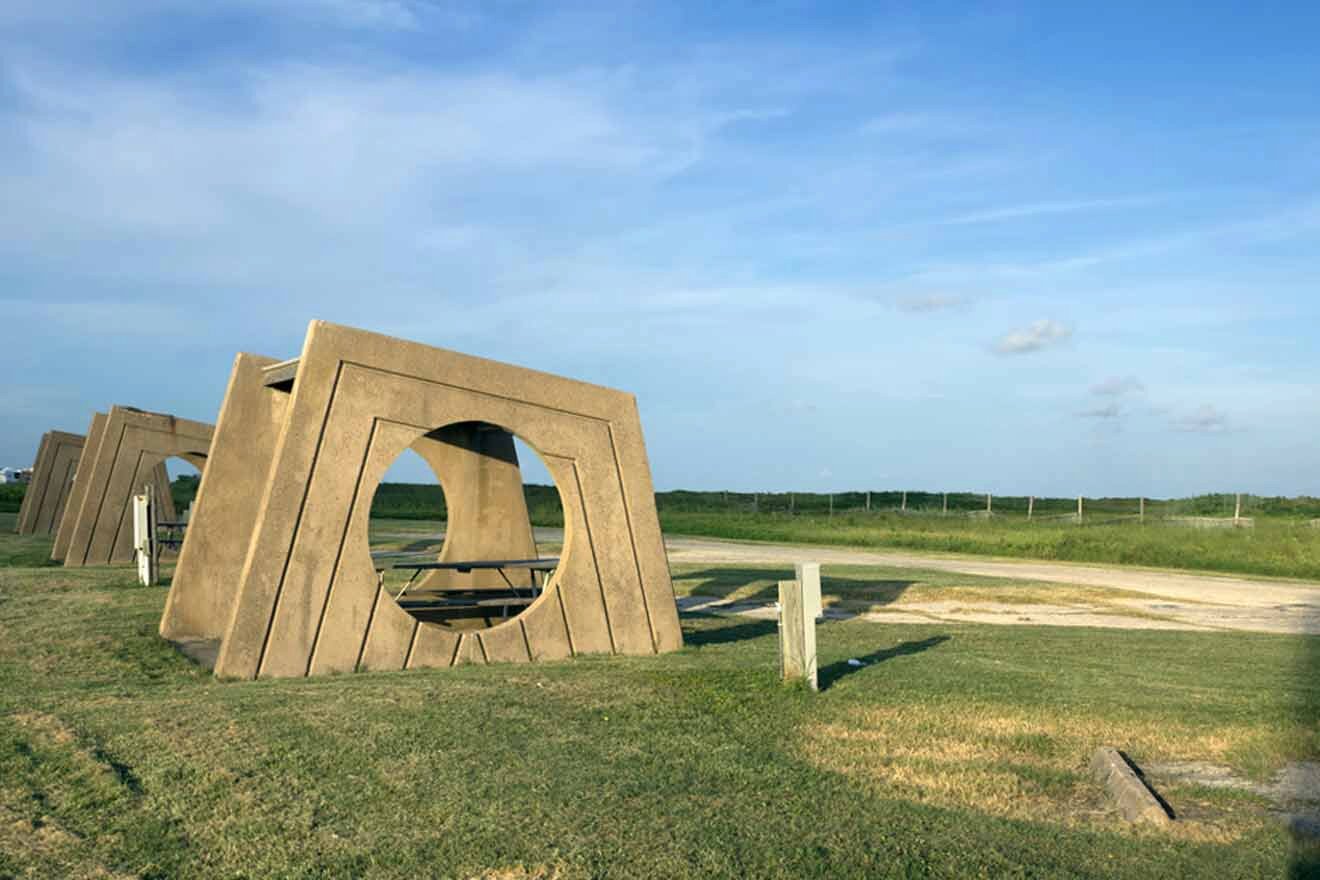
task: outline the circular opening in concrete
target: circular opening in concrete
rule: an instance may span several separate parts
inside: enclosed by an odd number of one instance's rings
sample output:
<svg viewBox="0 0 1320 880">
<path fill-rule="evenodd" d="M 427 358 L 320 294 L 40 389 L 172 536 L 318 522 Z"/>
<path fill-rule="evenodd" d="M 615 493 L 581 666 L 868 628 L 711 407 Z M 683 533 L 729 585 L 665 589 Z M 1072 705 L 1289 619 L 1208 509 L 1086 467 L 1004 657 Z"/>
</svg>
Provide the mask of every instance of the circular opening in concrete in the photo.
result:
<svg viewBox="0 0 1320 880">
<path fill-rule="evenodd" d="M 557 485 L 534 448 L 503 427 L 485 421 L 449 424 L 422 435 L 393 462 L 372 495 L 369 538 L 373 560 L 384 591 L 406 612 L 421 622 L 458 630 L 482 630 L 519 617 L 540 598 L 557 569 L 562 538 L 562 503 Z"/>
</svg>

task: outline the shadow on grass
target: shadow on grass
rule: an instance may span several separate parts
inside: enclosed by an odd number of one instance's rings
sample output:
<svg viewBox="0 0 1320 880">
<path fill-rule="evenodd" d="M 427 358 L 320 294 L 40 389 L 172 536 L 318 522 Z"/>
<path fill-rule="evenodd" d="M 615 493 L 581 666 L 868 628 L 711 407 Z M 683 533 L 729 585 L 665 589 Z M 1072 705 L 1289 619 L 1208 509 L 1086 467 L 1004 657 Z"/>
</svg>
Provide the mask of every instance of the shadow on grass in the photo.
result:
<svg viewBox="0 0 1320 880">
<path fill-rule="evenodd" d="M 1313 808 L 1289 817 L 1294 849 L 1288 876 L 1290 880 L 1309 880 L 1320 877 L 1320 810 Z M 1320 635 L 1303 636 L 1304 642 L 1299 653 L 1299 667 L 1297 679 L 1300 687 L 1296 698 L 1295 709 L 1298 718 L 1305 727 L 1313 730 L 1320 729 Z M 1314 632 L 1320 625 L 1320 610 L 1312 605 L 1298 607 L 1304 630 Z M 1307 760 L 1320 760 L 1320 748 L 1314 739 Z"/>
<path fill-rule="evenodd" d="M 732 618 L 716 615 L 699 614 L 700 619 L 715 621 L 730 621 L 731 625 L 713 628 L 705 628 L 684 633 L 684 644 L 695 646 L 702 646 L 731 643 L 775 634 L 778 625 L 775 620 L 745 620 L 734 623 Z"/>
<path fill-rule="evenodd" d="M 727 597 L 752 583 L 765 582 L 764 586 L 751 593 L 740 595 L 738 601 L 771 602 L 778 600 L 778 581 L 792 579 L 796 575 L 792 568 L 759 567 L 755 568 L 715 567 L 675 575 L 674 580 L 691 586 L 690 595 Z M 843 578 L 823 575 L 821 581 L 822 596 L 845 600 L 862 600 L 875 605 L 885 605 L 897 601 L 905 591 L 916 582 L 909 580 L 876 580 L 861 578 Z"/>
<path fill-rule="evenodd" d="M 840 661 L 821 668 L 818 673 L 819 690 L 826 690 L 845 677 L 879 663 L 898 657 L 920 653 L 949 641 L 951 637 L 947 635 L 938 635 L 917 641 L 907 641 L 889 648 L 879 650 L 855 659 L 860 660 L 863 665 L 857 666 L 851 665 L 846 661 Z"/>
</svg>

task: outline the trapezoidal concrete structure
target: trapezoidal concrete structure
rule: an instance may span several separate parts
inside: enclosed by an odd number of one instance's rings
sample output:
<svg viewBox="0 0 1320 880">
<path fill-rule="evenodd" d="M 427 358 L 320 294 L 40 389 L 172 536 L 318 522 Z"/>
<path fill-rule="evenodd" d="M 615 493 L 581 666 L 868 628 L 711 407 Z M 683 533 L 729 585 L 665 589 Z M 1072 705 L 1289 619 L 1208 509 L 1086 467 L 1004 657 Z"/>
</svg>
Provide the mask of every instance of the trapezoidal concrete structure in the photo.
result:
<svg viewBox="0 0 1320 880">
<path fill-rule="evenodd" d="M 154 488 L 160 520 L 173 520 L 176 515 L 170 494 L 165 459 L 178 456 L 204 473 L 213 430 L 213 425 L 116 405 L 103 417 L 94 417 L 69 503 L 77 502 L 78 511 L 63 518 L 52 556 L 70 567 L 133 562 L 132 497 L 149 484 Z"/>
<path fill-rule="evenodd" d="M 74 525 L 81 510 L 82 500 L 86 497 L 87 477 L 91 469 L 91 463 L 95 458 L 104 429 L 107 416 L 103 413 L 96 412 L 90 422 L 67 502 L 58 522 L 51 554 L 53 560 L 62 561 L 66 555 Z"/>
<path fill-rule="evenodd" d="M 524 662 L 594 653 L 651 654 L 678 649 L 682 639 L 635 399 L 627 393 L 316 320 L 310 326 L 300 358 L 287 362 L 242 353 L 237 357 L 160 628 L 161 634 L 212 666 L 219 676 L 242 678 L 303 676 L 357 670 L 399 670 L 477 662 Z M 535 584 L 536 550 L 524 498 L 514 434 L 537 450 L 559 489 L 565 516 L 563 547 L 553 571 L 515 615 L 433 620 L 404 608 L 379 576 L 368 545 L 369 510 L 377 485 L 394 460 L 410 447 L 431 466 L 445 489 L 448 514 L 439 568 L 427 571 L 415 590 L 439 596 L 462 594 L 475 606 L 491 586 L 492 571 L 460 567 L 462 561 L 526 563 L 518 590 Z"/>
<path fill-rule="evenodd" d="M 42 437 L 32 475 L 22 502 L 16 528 L 18 534 L 53 534 L 58 527 L 72 488 L 72 484 L 85 441 L 85 436 L 59 431 L 49 431 Z"/>
</svg>

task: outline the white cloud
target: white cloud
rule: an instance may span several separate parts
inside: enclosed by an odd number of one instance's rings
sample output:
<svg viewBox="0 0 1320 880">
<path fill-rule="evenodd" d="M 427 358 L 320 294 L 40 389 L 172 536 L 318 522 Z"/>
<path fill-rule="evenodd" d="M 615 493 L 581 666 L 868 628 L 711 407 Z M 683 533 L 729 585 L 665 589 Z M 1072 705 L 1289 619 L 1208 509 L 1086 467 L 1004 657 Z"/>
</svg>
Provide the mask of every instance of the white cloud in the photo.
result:
<svg viewBox="0 0 1320 880">
<path fill-rule="evenodd" d="M 1173 426 L 1177 431 L 1196 433 L 1222 433 L 1230 428 L 1230 421 L 1227 415 L 1213 405 L 1205 404 L 1191 411 L 1178 416 L 1173 421 Z"/>
<path fill-rule="evenodd" d="M 1113 402 L 1108 404 L 1081 411 L 1078 415 L 1085 418 L 1092 418 L 1104 420 L 1113 420 L 1122 417 L 1122 410 L 1117 402 Z"/>
<path fill-rule="evenodd" d="M 972 212 L 940 221 L 946 225 L 965 225 L 998 222 L 1003 220 L 1024 219 L 1053 215 L 1117 209 L 1149 205 L 1161 199 L 1154 196 L 1136 196 L 1115 198 L 1065 201 L 1040 202 Z"/>
<path fill-rule="evenodd" d="M 860 127 L 860 133 L 867 135 L 915 135 L 929 137 L 956 137 L 977 133 L 984 130 L 983 124 L 966 117 L 951 113 L 910 111 L 888 113 L 868 119 Z"/>
<path fill-rule="evenodd" d="M 897 301 L 896 306 L 899 310 L 911 314 L 927 314 L 961 308 L 970 303 L 970 298 L 962 295 L 954 294 L 940 294 L 913 295 L 901 298 Z"/>
<path fill-rule="evenodd" d="M 1090 390 L 1091 394 L 1103 397 L 1120 397 L 1128 394 L 1139 393 L 1145 390 L 1144 384 L 1134 377 L 1109 377 L 1092 386 Z"/>
<path fill-rule="evenodd" d="M 1026 327 L 1013 330 L 1001 337 L 994 345 L 995 351 L 1002 354 L 1023 354 L 1037 352 L 1066 340 L 1072 336 L 1072 328 L 1051 319 L 1042 319 L 1033 322 Z"/>
</svg>

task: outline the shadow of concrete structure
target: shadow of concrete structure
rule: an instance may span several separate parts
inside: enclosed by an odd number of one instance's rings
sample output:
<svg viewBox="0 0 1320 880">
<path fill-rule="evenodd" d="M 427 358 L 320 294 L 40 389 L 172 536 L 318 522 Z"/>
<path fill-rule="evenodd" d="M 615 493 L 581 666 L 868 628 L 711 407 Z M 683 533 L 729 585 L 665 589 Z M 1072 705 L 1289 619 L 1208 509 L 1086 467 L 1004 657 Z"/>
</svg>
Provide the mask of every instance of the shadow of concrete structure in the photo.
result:
<svg viewBox="0 0 1320 880">
<path fill-rule="evenodd" d="M 1304 728 L 1313 732 L 1311 737 L 1312 753 L 1305 756 L 1308 761 L 1320 761 L 1320 635 L 1303 635 L 1300 653 L 1300 666 L 1298 680 L 1300 690 L 1296 702 L 1296 712 Z M 1320 812 L 1312 803 L 1312 809 L 1288 816 L 1287 820 L 1293 839 L 1293 855 L 1289 876 L 1293 880 L 1317 880 L 1320 876 Z M 1320 608 L 1312 606 L 1302 610 L 1307 618 L 1306 632 L 1316 632 L 1320 625 Z"/>
<path fill-rule="evenodd" d="M 707 569 L 682 574 L 679 579 L 684 582 L 701 581 L 692 591 L 693 595 L 723 598 L 746 587 L 749 582 L 767 581 L 765 586 L 733 601 L 739 604 L 772 603 L 778 600 L 778 580 L 791 579 L 796 576 L 793 568 L 745 567 L 714 566 Z M 886 605 L 897 601 L 917 581 L 909 580 L 861 580 L 828 576 L 822 572 L 821 583 L 822 598 L 840 601 L 862 598 L 870 605 Z M 853 616 L 844 610 L 829 608 L 826 615 L 832 619 Z"/>
</svg>

